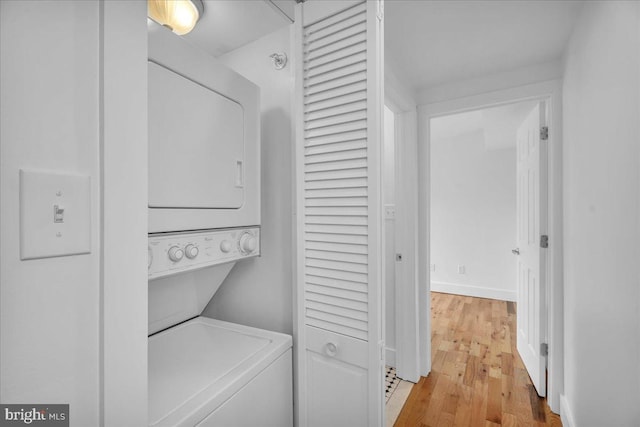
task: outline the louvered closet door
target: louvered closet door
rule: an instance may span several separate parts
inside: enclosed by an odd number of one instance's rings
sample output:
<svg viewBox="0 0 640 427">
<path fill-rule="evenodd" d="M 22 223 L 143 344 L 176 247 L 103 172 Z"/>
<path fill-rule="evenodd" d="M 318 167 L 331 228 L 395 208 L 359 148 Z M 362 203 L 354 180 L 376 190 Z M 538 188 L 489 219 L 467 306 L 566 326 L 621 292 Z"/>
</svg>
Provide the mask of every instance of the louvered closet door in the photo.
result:
<svg viewBox="0 0 640 427">
<path fill-rule="evenodd" d="M 336 426 L 382 426 L 383 408 L 381 270 L 381 206 L 380 193 L 381 173 L 380 162 L 382 94 L 382 15 L 379 1 L 343 1 L 309 0 L 297 7 L 297 84 L 298 104 L 296 153 L 297 187 L 297 315 L 296 334 L 297 356 L 297 418 L 299 426 L 319 427 Z"/>
</svg>

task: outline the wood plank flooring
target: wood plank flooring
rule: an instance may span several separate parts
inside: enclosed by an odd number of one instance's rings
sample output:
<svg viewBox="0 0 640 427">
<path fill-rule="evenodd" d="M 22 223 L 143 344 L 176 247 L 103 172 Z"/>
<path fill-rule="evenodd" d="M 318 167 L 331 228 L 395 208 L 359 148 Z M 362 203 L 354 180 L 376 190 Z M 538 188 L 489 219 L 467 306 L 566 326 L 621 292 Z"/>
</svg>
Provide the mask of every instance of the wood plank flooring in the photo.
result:
<svg viewBox="0 0 640 427">
<path fill-rule="evenodd" d="M 516 311 L 515 303 L 431 292 L 432 336 L 432 371 L 428 377 L 423 377 L 413 388 L 395 424 L 396 427 L 480 426 L 484 427 L 503 426 L 555 426 L 562 426 L 559 416 L 550 412 L 545 399 L 539 398 L 516 350 Z"/>
</svg>

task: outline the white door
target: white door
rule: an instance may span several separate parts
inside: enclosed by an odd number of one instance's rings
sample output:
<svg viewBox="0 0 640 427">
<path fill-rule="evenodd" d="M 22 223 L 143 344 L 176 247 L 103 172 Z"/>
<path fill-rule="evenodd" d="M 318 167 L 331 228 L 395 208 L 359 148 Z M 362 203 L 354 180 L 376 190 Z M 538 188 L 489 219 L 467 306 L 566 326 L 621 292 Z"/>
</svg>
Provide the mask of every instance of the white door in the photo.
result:
<svg viewBox="0 0 640 427">
<path fill-rule="evenodd" d="M 382 246 L 381 156 L 383 95 L 382 90 L 382 12 L 380 1 L 347 1 L 309 0 L 296 6 L 296 171 L 297 259 L 295 343 L 296 413 L 297 425 L 301 427 L 373 427 L 382 425 L 384 407 L 383 403 Z"/>
<path fill-rule="evenodd" d="M 545 314 L 545 264 L 546 256 L 543 237 L 546 233 L 547 191 L 547 141 L 545 123 L 545 104 L 541 101 L 529 114 L 517 131 L 517 249 L 513 252 L 518 254 L 517 269 L 517 348 L 539 396 L 546 396 L 546 387 Z"/>
</svg>

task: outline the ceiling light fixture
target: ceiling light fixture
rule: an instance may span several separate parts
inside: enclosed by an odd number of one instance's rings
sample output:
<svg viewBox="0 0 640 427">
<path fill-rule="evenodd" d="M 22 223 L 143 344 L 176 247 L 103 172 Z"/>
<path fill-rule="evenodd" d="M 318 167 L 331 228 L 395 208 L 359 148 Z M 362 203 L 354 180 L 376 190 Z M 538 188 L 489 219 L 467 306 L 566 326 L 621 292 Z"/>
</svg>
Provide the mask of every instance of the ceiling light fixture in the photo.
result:
<svg viewBox="0 0 640 427">
<path fill-rule="evenodd" d="M 184 35 L 188 33 L 194 28 L 204 11 L 204 6 L 201 0 L 148 0 L 148 17 L 160 24 L 172 30 L 175 34 Z"/>
</svg>

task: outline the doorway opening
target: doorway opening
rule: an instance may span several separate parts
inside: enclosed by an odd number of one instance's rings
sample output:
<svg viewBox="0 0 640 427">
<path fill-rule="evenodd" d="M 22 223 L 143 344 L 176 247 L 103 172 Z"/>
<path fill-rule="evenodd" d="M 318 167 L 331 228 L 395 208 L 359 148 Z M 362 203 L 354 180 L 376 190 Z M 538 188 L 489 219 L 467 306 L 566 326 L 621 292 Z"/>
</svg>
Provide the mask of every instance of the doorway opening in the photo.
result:
<svg viewBox="0 0 640 427">
<path fill-rule="evenodd" d="M 431 120 L 431 152 L 430 167 L 431 197 L 430 226 L 431 230 L 430 251 L 431 291 L 516 302 L 516 258 L 511 251 L 516 247 L 518 198 L 516 142 L 518 129 L 537 103 L 533 100 L 432 118 Z"/>
<path fill-rule="evenodd" d="M 548 248 L 542 249 L 539 260 L 543 273 L 537 280 L 537 285 L 543 285 L 530 315 L 538 316 L 530 325 L 537 329 L 534 335 L 539 339 L 540 347 L 531 349 L 546 363 L 548 375 L 548 389 L 538 383 L 537 394 L 547 395 L 552 412 L 559 412 L 559 397 L 562 390 L 563 367 L 562 362 L 562 248 L 561 137 L 560 103 L 561 85 L 559 81 L 550 81 L 421 106 L 419 112 L 420 136 L 419 161 L 422 172 L 420 179 L 420 211 L 419 215 L 420 253 L 424 254 L 420 268 L 420 289 L 430 295 L 433 277 L 434 290 L 446 290 L 437 281 L 456 285 L 438 278 L 438 262 L 443 268 L 448 266 L 450 277 L 470 276 L 469 265 L 457 260 L 431 261 L 438 255 L 430 250 L 432 235 L 439 233 L 431 228 L 431 156 L 438 154 L 431 134 L 436 119 L 455 114 L 472 112 L 489 108 L 512 108 L 519 103 L 532 103 L 539 108 L 540 102 L 544 102 L 544 113 L 538 112 L 538 127 L 533 134 L 540 140 L 542 127 L 547 134 L 543 146 L 548 147 L 548 162 L 538 165 L 540 175 L 546 179 L 539 182 L 539 187 L 532 186 L 535 190 L 548 189 L 548 203 L 544 204 L 534 197 L 534 203 L 529 203 L 530 194 L 520 200 L 515 209 L 531 210 L 534 206 L 538 213 L 529 217 L 539 220 L 543 211 L 549 222 L 529 233 L 537 245 L 548 244 Z M 431 297 L 420 307 L 420 329 L 422 376 L 432 371 L 432 347 L 431 336 L 437 326 L 431 323 Z M 475 297 L 500 298 L 504 300 L 524 298 L 526 293 L 516 290 L 512 287 L 505 292 L 497 284 Z M 449 286 L 447 292 L 467 291 L 464 298 L 473 298 L 471 291 L 478 291 L 470 281 L 461 287 Z M 502 255 L 513 257 L 510 250 L 518 248 L 513 239 Z M 532 376 L 544 376 L 544 365 L 540 372 L 533 372 Z M 487 233 L 487 239 L 493 238 L 493 234 Z M 437 342 L 432 346 L 435 354 Z M 548 347 L 548 355 L 543 355 Z M 431 270 L 434 263 L 435 271 Z"/>
<path fill-rule="evenodd" d="M 465 405 L 471 410 L 473 401 L 490 401 L 497 395 L 510 397 L 497 405 L 495 401 L 487 407 L 486 419 L 499 423 L 516 415 L 515 401 L 528 401 L 535 421 L 546 421 L 543 400 L 535 396 L 546 394 L 545 356 L 539 352 L 546 339 L 545 269 L 544 256 L 536 236 L 546 233 L 546 140 L 540 132 L 547 122 L 545 103 L 536 99 L 517 102 L 430 118 L 430 255 L 432 376 L 446 376 L 441 382 L 467 389 L 471 398 L 457 404 L 462 413 Z"/>
</svg>

